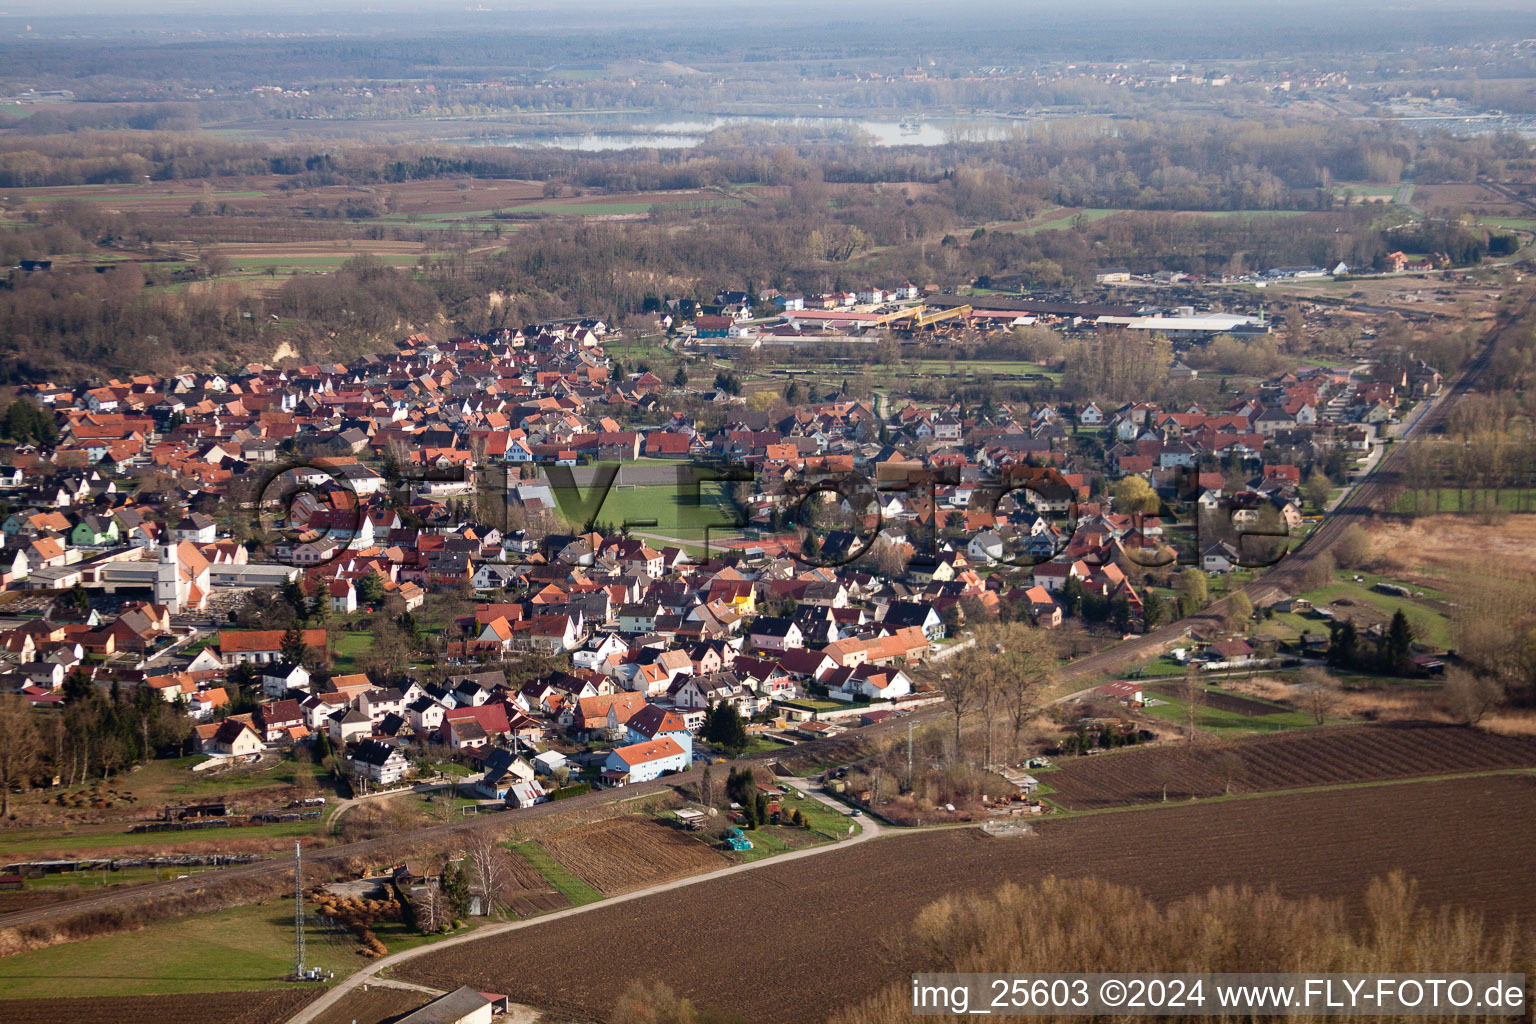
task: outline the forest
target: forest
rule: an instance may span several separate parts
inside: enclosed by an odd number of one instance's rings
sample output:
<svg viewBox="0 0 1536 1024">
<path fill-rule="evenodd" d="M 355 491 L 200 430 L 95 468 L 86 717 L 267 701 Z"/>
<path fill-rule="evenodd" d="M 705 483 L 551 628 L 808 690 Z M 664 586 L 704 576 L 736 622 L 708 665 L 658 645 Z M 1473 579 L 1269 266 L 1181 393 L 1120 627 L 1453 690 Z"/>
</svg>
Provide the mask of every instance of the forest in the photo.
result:
<svg viewBox="0 0 1536 1024">
<path fill-rule="evenodd" d="M 804 179 L 811 164 L 826 182 L 941 182 L 960 165 L 996 165 L 1064 205 L 1207 210 L 1328 210 L 1339 202 L 1326 186 L 1343 181 L 1396 182 L 1413 162 L 1419 183 L 1502 174 L 1510 165 L 1525 166 L 1533 159 L 1530 143 L 1515 135 L 1423 138 L 1400 128 L 1367 121 L 1308 123 L 1256 110 L 1245 120 L 1173 112 L 1140 118 L 1079 117 L 1048 122 L 997 140 L 876 148 L 860 142 L 794 143 L 795 134 L 732 126 L 697 148 L 581 152 L 557 149 L 405 144 L 235 141 L 184 130 L 175 118 L 49 134 L 0 134 L 0 188 L 166 181 L 272 174 L 286 176 L 289 189 L 334 184 L 384 184 L 445 177 L 517 178 L 612 190 L 684 189 L 749 183 L 788 184 Z M 992 203 L 988 190 L 973 198 Z"/>
</svg>

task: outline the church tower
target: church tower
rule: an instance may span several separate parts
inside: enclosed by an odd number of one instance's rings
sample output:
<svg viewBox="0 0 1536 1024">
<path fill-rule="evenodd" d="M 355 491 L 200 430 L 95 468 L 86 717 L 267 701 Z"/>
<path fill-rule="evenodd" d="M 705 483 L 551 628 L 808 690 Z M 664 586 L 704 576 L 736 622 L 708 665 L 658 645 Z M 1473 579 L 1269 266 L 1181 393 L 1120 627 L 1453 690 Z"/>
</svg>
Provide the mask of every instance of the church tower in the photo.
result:
<svg viewBox="0 0 1536 1024">
<path fill-rule="evenodd" d="M 157 571 L 153 588 L 153 600 L 155 604 L 166 606 L 172 614 L 178 614 L 181 610 L 179 570 L 179 562 L 175 545 L 167 544 L 160 546 Z"/>
</svg>

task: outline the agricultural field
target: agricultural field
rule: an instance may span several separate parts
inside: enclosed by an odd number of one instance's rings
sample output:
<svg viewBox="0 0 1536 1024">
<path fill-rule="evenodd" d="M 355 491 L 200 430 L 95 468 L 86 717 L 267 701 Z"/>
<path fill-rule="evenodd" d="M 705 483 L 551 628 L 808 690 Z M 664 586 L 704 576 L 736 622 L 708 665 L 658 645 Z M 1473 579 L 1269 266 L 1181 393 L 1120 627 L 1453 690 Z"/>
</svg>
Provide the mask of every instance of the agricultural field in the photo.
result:
<svg viewBox="0 0 1536 1024">
<path fill-rule="evenodd" d="M 314 988 L 253 992 L 221 992 L 192 995 L 164 996 L 137 996 L 55 997 L 0 1001 L 0 1018 L 10 1024 L 58 1024 L 63 1021 L 110 1021 L 116 1024 L 208 1024 L 214 1020 L 222 1024 L 266 1024 L 287 1019 L 319 994 Z"/>
<path fill-rule="evenodd" d="M 0 957 L 0 999 L 44 998 L 57 993 L 59 979 L 68 978 L 72 995 L 145 995 L 278 988 L 293 965 L 293 914 L 291 902 L 276 901 L 210 912 L 180 919 L 153 923 L 141 929 Z M 354 936 L 345 927 L 327 928 L 316 921 L 308 931 L 307 961 L 344 975 L 364 963 Z M 391 951 L 426 940 L 400 922 L 378 922 L 373 929 Z M 0 1020 L 11 1020 L 0 1003 Z"/>
<path fill-rule="evenodd" d="M 1162 745 L 1070 760 L 1047 776 L 1054 802 L 1070 810 L 1089 810 L 1162 801 L 1162 784 L 1167 781 L 1169 801 L 1221 796 L 1229 786 L 1237 794 L 1515 768 L 1536 768 L 1536 738 L 1500 736 L 1467 728 L 1418 724 L 1312 728 L 1224 744 Z M 1231 696 L 1228 700 L 1261 703 L 1250 698 Z"/>
<path fill-rule="evenodd" d="M 1486 186 L 1476 183 L 1449 183 L 1430 185 L 1415 185 L 1413 193 L 1414 205 L 1435 216 L 1469 212 L 1493 218 L 1528 216 L 1529 212 L 1524 205 L 1514 201 Z"/>
<path fill-rule="evenodd" d="M 241 820 L 251 812 L 283 808 L 291 799 L 326 794 L 326 780 L 311 763 L 286 758 L 216 771 L 192 772 L 192 766 L 207 759 L 202 754 L 181 758 L 156 760 L 108 780 L 97 780 L 87 785 L 19 794 L 11 804 L 16 821 L 0 832 L 0 864 L 15 855 L 33 857 L 41 853 L 103 850 L 123 855 L 137 848 L 147 852 L 253 852 L 251 841 L 306 835 L 316 832 L 319 822 L 296 822 L 205 831 L 150 833 L 129 833 L 132 824 L 155 820 L 165 805 L 221 801 L 229 804 Z"/>
<path fill-rule="evenodd" d="M 1397 515 L 1428 515 L 1501 511 L 1512 513 L 1536 512 L 1536 488 L 1507 488 L 1500 490 L 1474 488 L 1462 489 L 1448 487 L 1426 492 L 1411 491 L 1400 496 L 1390 510 Z"/>
<path fill-rule="evenodd" d="M 1366 203 L 1378 203 L 1387 204 L 1393 202 L 1404 186 L 1397 183 L 1350 182 L 1335 184 L 1326 189 L 1339 201 L 1353 204 Z"/>
<path fill-rule="evenodd" d="M 127 868 L 116 870 L 75 871 L 27 879 L 24 889 L 0 892 L 0 914 L 59 903 L 101 894 L 103 890 L 173 880 L 179 876 L 202 873 L 219 869 L 209 866 L 189 866 L 157 868 Z"/>
<path fill-rule="evenodd" d="M 1203 705 L 1196 710 L 1196 729 L 1225 738 L 1295 729 L 1313 725 L 1315 720 L 1293 707 L 1273 701 L 1248 697 L 1209 687 L 1205 690 Z M 1178 688 L 1175 684 L 1145 686 L 1144 691 L 1147 697 L 1158 702 L 1145 708 L 1146 713 L 1183 728 L 1188 722 L 1188 705 L 1179 697 Z"/>
<path fill-rule="evenodd" d="M 315 1020 L 315 1024 L 370 1024 L 394 1020 L 422 1006 L 432 998 L 423 992 L 373 985 L 366 988 L 354 989 L 338 1002 L 321 1013 Z"/>
<path fill-rule="evenodd" d="M 1138 888 L 1156 900 L 1170 899 L 1224 885 L 1273 886 L 1284 895 L 1343 897 L 1354 914 L 1369 880 L 1398 869 L 1419 880 L 1426 903 L 1479 910 L 1495 923 L 1536 921 L 1536 862 L 1526 854 L 1536 837 L 1536 819 L 1510 811 L 1536 801 L 1536 778 L 1498 777 L 1412 783 L 1179 806 L 1040 823 L 1036 836 L 993 840 L 972 829 L 936 831 L 878 840 L 819 857 L 766 865 L 754 871 L 688 886 L 413 959 L 393 970 L 394 977 L 438 987 L 464 982 L 572 1019 L 600 1019 L 632 979 L 665 976 L 679 995 L 768 1024 L 813 1024 L 831 1011 L 924 967 L 925 953 L 909 931 L 917 912 L 945 894 L 989 891 L 1002 881 L 1091 876 Z M 693 970 L 676 971 L 678 943 L 719 954 L 690 960 Z M 571 971 L 594 947 L 606 950 L 604 971 Z M 793 984 L 762 984 L 764 963 Z M 613 936 L 638 930 L 650 941 L 614 943 Z"/>
<path fill-rule="evenodd" d="M 507 869 L 507 877 L 503 900 L 507 910 L 515 917 L 529 917 L 552 910 L 562 909 L 573 904 L 572 900 L 539 869 L 539 856 L 530 857 L 524 848 L 537 844 L 523 843 L 506 853 L 504 861 Z"/>
<path fill-rule="evenodd" d="M 568 905 L 579 906 L 601 900 L 603 896 L 555 859 L 539 841 L 525 841 L 512 844 L 509 849 L 542 879 L 542 886 Z M 539 883 L 530 883 L 531 888 Z"/>
<path fill-rule="evenodd" d="M 322 828 L 319 819 L 201 831 L 176 831 L 153 833 L 130 833 L 121 825 L 83 826 L 60 833 L 55 827 L 7 831 L 0 841 L 0 860 L 7 860 L 16 854 L 35 859 L 56 854 L 94 854 L 127 855 L 139 853 L 155 855 L 231 852 L 252 853 L 292 847 L 286 840 L 317 834 Z"/>
<path fill-rule="evenodd" d="M 1536 516 L 1509 516 L 1493 526 L 1480 517 L 1444 514 L 1404 520 L 1372 522 L 1370 529 L 1372 561 L 1380 568 L 1404 580 L 1429 583 L 1447 576 L 1466 572 L 1470 561 L 1481 559 L 1531 577 L 1536 577 Z"/>
<path fill-rule="evenodd" d="M 641 816 L 631 816 L 577 826 L 542 838 L 539 842 L 555 860 L 604 897 L 730 865 L 730 861 L 687 832 Z"/>
<path fill-rule="evenodd" d="M 154 816 L 164 804 L 223 799 L 254 810 L 265 809 L 289 798 L 296 787 L 313 796 L 320 779 L 313 764 L 287 758 L 249 768 L 242 766 L 216 771 L 193 772 L 191 767 L 209 758 L 199 753 L 186 757 L 153 760 L 111 779 L 70 788 L 42 789 L 19 795 L 11 802 L 20 822 L 43 820 L 52 823 L 88 819 L 140 820 Z"/>
<path fill-rule="evenodd" d="M 205 183 L 197 179 L 139 184 L 60 186 L 6 189 L 6 199 L 32 204 L 83 201 L 126 212 L 187 214 L 192 203 L 226 204 L 239 210 L 278 216 L 317 207 L 345 208 L 372 202 L 387 203 L 389 215 L 402 218 L 460 214 L 467 208 L 484 212 L 537 200 L 543 196 L 543 183 L 503 179 L 476 179 L 462 182 L 450 179 L 410 181 L 376 186 L 334 185 L 287 189 L 280 186 L 290 180 L 281 176 L 250 176 L 243 178 L 221 178 Z"/>
</svg>

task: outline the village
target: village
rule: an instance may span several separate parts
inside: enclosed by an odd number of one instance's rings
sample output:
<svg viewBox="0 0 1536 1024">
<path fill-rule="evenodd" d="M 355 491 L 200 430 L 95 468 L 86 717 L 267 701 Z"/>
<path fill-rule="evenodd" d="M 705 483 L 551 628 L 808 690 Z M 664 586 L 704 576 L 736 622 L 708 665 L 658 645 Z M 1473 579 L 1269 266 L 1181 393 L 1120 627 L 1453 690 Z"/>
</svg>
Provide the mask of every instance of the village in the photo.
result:
<svg viewBox="0 0 1536 1024">
<path fill-rule="evenodd" d="M 983 409 L 833 393 L 766 405 L 707 387 L 681 412 L 692 385 L 648 370 L 614 373 L 618 331 L 580 317 L 438 343 L 419 335 L 350 365 L 270 367 L 33 388 L 22 400 L 56 425 L 52 444 L 18 444 L 3 479 L 4 686 L 45 713 L 92 689 L 151 693 L 191 721 L 185 744 L 219 762 L 257 761 L 300 746 L 340 754 L 357 793 L 398 787 L 450 760 L 472 772 L 473 798 L 520 809 L 572 791 L 645 782 L 723 755 L 823 738 L 943 702 L 942 686 L 919 669 L 989 618 L 1072 634 L 1072 653 L 1094 650 L 1200 609 L 1187 574 L 1210 576 L 1210 595 L 1265 564 L 1242 535 L 1305 537 L 1442 379 L 1413 361 L 1305 367 L 1222 394 L 1222 406 L 1043 402 Z M 809 320 L 811 307 L 890 323 L 883 304 L 919 294 L 911 287 L 814 297 L 733 293 L 658 317 L 690 351 L 765 300 Z M 977 329 L 1022 315 L 939 298 L 902 315 L 921 321 L 925 307 Z M 1100 333 L 1190 321 L 1141 315 L 1096 320 Z M 377 621 L 410 641 L 374 659 Z M 1085 318 L 1054 311 L 1059 330 L 1080 330 Z"/>
</svg>

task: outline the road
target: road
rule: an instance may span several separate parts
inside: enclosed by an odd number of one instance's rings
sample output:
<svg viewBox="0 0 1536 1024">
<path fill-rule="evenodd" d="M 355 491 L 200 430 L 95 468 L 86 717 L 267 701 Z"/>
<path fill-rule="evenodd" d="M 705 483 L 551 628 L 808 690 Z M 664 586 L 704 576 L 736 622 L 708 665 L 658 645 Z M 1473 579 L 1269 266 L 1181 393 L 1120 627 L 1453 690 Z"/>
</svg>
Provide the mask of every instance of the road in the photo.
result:
<svg viewBox="0 0 1536 1024">
<path fill-rule="evenodd" d="M 1455 402 L 1469 392 L 1492 358 L 1493 340 L 1503 325 L 1490 332 L 1482 352 L 1409 423 L 1401 436 L 1373 470 L 1344 496 L 1337 511 L 1281 562 L 1240 589 L 1256 607 L 1297 592 L 1308 562 L 1337 542 L 1348 526 L 1372 515 L 1383 504 L 1406 457 L 1402 449 L 1438 428 Z M 185 879 L 140 886 L 0 915 L 0 928 L 70 917 L 79 913 L 204 890 L 210 882 L 288 874 L 292 869 L 286 860 L 277 859 L 230 867 Z M 1058 670 L 1058 681 L 1088 683 L 1159 655 L 1187 640 L 1195 627 L 1216 628 L 1230 608 L 1230 598 L 1223 598 L 1195 615 L 1080 658 Z M 665 790 L 677 780 L 669 778 L 630 786 L 618 791 L 605 790 L 504 814 L 483 815 L 464 821 L 431 826 L 410 833 L 408 839 L 428 841 L 473 833 L 481 829 L 514 827 L 519 822 L 561 814 L 596 804 L 614 803 Z M 324 863 L 392 851 L 404 836 L 390 836 L 306 852 L 307 861 Z M 859 736 L 874 738 L 947 713 L 942 706 L 920 709 L 907 716 L 860 729 Z M 835 749 L 840 740 L 810 740 L 793 748 L 797 755 Z M 776 751 L 747 755 L 731 763 L 745 765 L 776 760 Z"/>
<path fill-rule="evenodd" d="M 797 859 L 825 854 L 882 837 L 925 834 L 926 830 L 913 829 L 896 831 L 884 827 L 867 816 L 856 818 L 861 830 L 848 838 L 800 850 L 787 852 L 753 862 L 733 865 L 713 871 L 655 885 L 581 906 L 528 919 L 487 926 L 378 959 L 340 981 L 290 1019 L 289 1024 L 308 1024 L 360 985 L 387 969 L 412 958 L 429 953 L 530 927 L 541 926 L 560 919 L 669 891 Z M 810 790 L 805 780 L 786 780 L 797 790 L 846 814 L 846 808 L 820 793 Z"/>
</svg>

